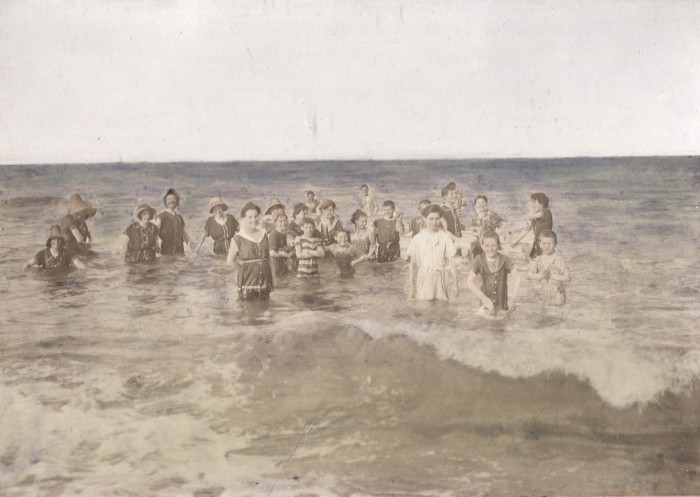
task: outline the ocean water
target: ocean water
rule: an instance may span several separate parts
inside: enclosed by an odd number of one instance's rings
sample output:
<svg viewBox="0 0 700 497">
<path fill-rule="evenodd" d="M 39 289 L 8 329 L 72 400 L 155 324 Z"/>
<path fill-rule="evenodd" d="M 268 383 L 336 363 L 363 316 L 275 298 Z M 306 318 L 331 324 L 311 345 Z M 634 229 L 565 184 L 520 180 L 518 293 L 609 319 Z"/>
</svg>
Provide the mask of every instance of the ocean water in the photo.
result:
<svg viewBox="0 0 700 497">
<path fill-rule="evenodd" d="M 0 495 L 239 496 L 509 495 L 700 494 L 700 268 L 700 161 L 696 158 L 620 158 L 614 159 L 236 164 L 126 164 L 2 167 L 0 175 Z M 120 239 L 138 203 L 147 202 L 161 210 L 164 191 L 176 187 L 190 238 L 199 241 L 211 196 L 223 195 L 235 216 L 248 199 L 264 207 L 270 196 L 279 197 L 290 209 L 307 188 L 336 201 L 339 217 L 348 225 L 360 183 L 369 183 L 378 201 L 393 199 L 407 220 L 415 216 L 420 199 L 440 200 L 440 187 L 453 180 L 471 199 L 480 192 L 489 196 L 489 207 L 507 220 L 504 232 L 517 228 L 533 191 L 547 192 L 559 241 L 557 248 L 572 272 L 565 307 L 542 306 L 538 284 L 525 280 L 512 300 L 517 308 L 502 321 L 474 315 L 479 303 L 466 286 L 467 266 L 457 263 L 461 294 L 451 303 L 414 302 L 406 298 L 407 263 L 363 264 L 352 278 L 340 278 L 333 263 L 322 262 L 320 280 L 282 279 L 268 302 L 237 302 L 234 271 L 213 255 L 207 240 L 199 257 L 160 261 L 153 267 L 125 266 Z M 65 215 L 72 192 L 78 192 L 99 210 L 89 221 L 96 253 L 85 270 L 54 277 L 19 267 L 45 245 L 49 228 Z M 526 266 L 524 255 L 503 245 L 522 271 Z"/>
</svg>

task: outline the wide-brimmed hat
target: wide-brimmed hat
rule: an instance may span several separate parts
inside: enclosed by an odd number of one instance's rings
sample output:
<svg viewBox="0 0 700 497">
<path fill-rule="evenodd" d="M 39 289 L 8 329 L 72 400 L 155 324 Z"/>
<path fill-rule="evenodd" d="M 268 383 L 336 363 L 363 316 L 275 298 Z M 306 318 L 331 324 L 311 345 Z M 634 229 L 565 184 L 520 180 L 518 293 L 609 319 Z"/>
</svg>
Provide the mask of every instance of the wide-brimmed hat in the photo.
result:
<svg viewBox="0 0 700 497">
<path fill-rule="evenodd" d="M 86 218 L 88 218 L 96 214 L 96 209 L 82 199 L 79 194 L 72 194 L 70 198 L 70 202 L 69 215 L 75 215 L 84 214 Z"/>
<path fill-rule="evenodd" d="M 259 215 L 261 211 L 261 210 L 259 206 L 258 206 L 252 202 L 248 202 L 242 207 L 241 212 L 241 218 L 245 217 L 245 213 L 249 210 L 256 210 Z"/>
<path fill-rule="evenodd" d="M 168 195 L 173 195 L 176 197 L 177 205 L 179 205 L 180 201 L 180 197 L 179 195 L 174 188 L 169 188 L 165 195 L 163 197 L 163 202 L 166 207 L 167 207 L 166 199 Z"/>
<path fill-rule="evenodd" d="M 61 232 L 61 230 L 60 226 L 56 225 L 55 225 L 50 228 L 50 234 L 48 239 L 46 243 L 47 248 L 50 248 L 51 244 L 52 239 L 59 239 L 63 241 L 64 241 L 64 238 Z"/>
<path fill-rule="evenodd" d="M 284 205 L 282 204 L 280 200 L 276 198 L 271 198 L 267 205 L 268 206 L 266 211 L 265 214 L 268 215 L 272 210 L 280 208 L 285 209 Z"/>
<path fill-rule="evenodd" d="M 136 219 L 140 219 L 140 216 L 143 211 L 149 211 L 152 219 L 153 218 L 154 218 L 156 214 L 156 210 L 152 207 L 145 203 L 140 205 L 136 208 L 135 214 L 136 212 Z"/>
<path fill-rule="evenodd" d="M 229 208 L 228 207 L 225 201 L 220 197 L 213 197 L 210 201 L 209 203 L 210 207 L 210 213 L 213 213 L 214 208 L 218 206 L 222 206 L 222 210 L 225 211 Z"/>
</svg>

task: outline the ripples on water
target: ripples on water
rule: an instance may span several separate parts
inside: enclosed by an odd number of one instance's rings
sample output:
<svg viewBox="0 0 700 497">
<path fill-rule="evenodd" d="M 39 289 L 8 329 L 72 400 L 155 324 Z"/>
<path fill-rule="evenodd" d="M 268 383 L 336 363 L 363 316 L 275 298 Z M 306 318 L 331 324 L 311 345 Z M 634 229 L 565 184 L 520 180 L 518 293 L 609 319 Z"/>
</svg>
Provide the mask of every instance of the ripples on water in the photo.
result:
<svg viewBox="0 0 700 497">
<path fill-rule="evenodd" d="M 309 164 L 37 167 L 1 169 L 0 307 L 2 316 L 0 487 L 6 495 L 44 494 L 185 495 L 348 494 L 573 493 L 697 493 L 700 351 L 698 347 L 698 161 L 694 159 L 598 160 L 383 164 Z M 353 195 L 363 181 L 372 184 L 379 201 L 392 197 L 409 220 L 423 197 L 439 200 L 439 188 L 452 179 L 470 194 L 487 193 L 491 208 L 513 223 L 525 210 L 532 190 L 549 194 L 561 251 L 573 274 L 566 308 L 543 308 L 536 285 L 524 282 L 516 311 L 500 322 L 474 316 L 477 302 L 466 287 L 466 267 L 460 262 L 461 295 L 453 304 L 409 302 L 405 297 L 406 263 L 362 265 L 351 279 L 339 279 L 334 264 L 323 261 L 320 280 L 285 279 L 266 302 L 237 302 L 234 272 L 204 248 L 201 257 L 159 261 L 154 267 L 127 267 L 121 259 L 119 234 L 129 225 L 133 208 L 142 200 L 160 208 L 162 194 L 170 185 L 179 189 L 189 235 L 196 240 L 208 214 L 208 198 L 222 194 L 235 214 L 247 198 L 264 205 L 268 197 L 280 196 L 289 209 L 311 187 L 319 198 L 333 197 L 345 222 L 355 207 Z M 39 271 L 19 272 L 18 267 L 44 246 L 49 226 L 60 220 L 77 183 L 83 196 L 99 210 L 89 222 L 97 252 L 88 269 L 48 278 Z"/>
</svg>

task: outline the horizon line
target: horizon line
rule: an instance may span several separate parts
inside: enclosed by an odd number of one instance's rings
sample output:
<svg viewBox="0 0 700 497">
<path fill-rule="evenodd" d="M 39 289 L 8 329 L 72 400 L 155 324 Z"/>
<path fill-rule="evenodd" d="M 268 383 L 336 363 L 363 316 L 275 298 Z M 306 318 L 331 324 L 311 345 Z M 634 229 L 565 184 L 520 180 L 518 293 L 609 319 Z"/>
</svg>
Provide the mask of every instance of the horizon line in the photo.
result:
<svg viewBox="0 0 700 497">
<path fill-rule="evenodd" d="M 490 161 L 546 161 L 588 159 L 604 160 L 609 159 L 646 159 L 661 158 L 665 159 L 678 158 L 684 158 L 691 159 L 700 158 L 700 154 L 689 153 L 691 154 L 675 154 L 633 155 L 585 156 L 527 157 L 476 157 L 450 158 L 380 159 L 364 158 L 366 159 L 350 158 L 320 159 L 275 159 L 253 160 L 238 159 L 210 160 L 179 159 L 172 161 L 151 161 L 147 160 L 125 161 L 67 162 L 63 161 L 57 162 L 36 162 L 0 163 L 0 167 L 7 167 L 20 166 L 24 167 L 69 165 L 74 166 L 92 166 L 121 164 L 130 165 L 181 165 L 194 163 L 199 164 L 224 164 L 229 163 L 252 164 L 268 164 L 285 163 L 289 164 L 310 163 L 378 163 L 397 162 L 402 163 L 435 162 Z"/>
</svg>

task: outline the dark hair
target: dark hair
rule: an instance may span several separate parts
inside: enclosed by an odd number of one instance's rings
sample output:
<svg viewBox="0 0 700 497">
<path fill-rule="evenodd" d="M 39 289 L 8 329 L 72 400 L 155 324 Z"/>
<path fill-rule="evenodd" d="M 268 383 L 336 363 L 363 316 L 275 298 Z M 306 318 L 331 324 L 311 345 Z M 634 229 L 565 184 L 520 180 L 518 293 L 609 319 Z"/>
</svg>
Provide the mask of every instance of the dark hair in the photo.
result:
<svg viewBox="0 0 700 497">
<path fill-rule="evenodd" d="M 358 220 L 362 217 L 368 218 L 368 215 L 363 211 L 358 209 L 352 214 L 351 218 L 351 222 L 354 226 L 356 224 Z"/>
<path fill-rule="evenodd" d="M 485 202 L 488 203 L 488 200 L 486 196 L 484 195 L 479 195 L 475 197 L 474 201 L 474 205 L 476 204 L 477 200 L 482 199 L 484 199 Z"/>
<path fill-rule="evenodd" d="M 555 232 L 551 230 L 547 229 L 543 230 L 539 233 L 539 239 L 544 238 L 548 238 L 553 239 L 555 246 L 557 243 L 557 236 Z"/>
<path fill-rule="evenodd" d="M 339 229 L 341 230 L 337 230 L 334 234 L 334 238 L 338 236 L 339 234 L 344 233 L 348 238 L 349 240 L 350 236 L 349 234 L 346 230 L 342 229 Z"/>
<path fill-rule="evenodd" d="M 260 207 L 255 204 L 251 202 L 248 202 L 242 207 L 241 212 L 241 217 L 243 218 L 245 217 L 245 213 L 249 210 L 256 210 L 259 215 L 261 211 Z"/>
<path fill-rule="evenodd" d="M 534 193 L 530 196 L 531 200 L 539 202 L 544 208 L 548 208 L 549 199 L 548 198 L 544 193 L 538 192 L 539 193 Z"/>
<path fill-rule="evenodd" d="M 391 200 L 387 200 L 383 202 L 382 206 L 385 207 L 391 207 L 394 211 L 395 209 L 395 205 L 393 201 Z"/>
<path fill-rule="evenodd" d="M 306 195 L 310 194 L 315 195 L 314 192 L 315 191 L 308 190 L 305 193 Z"/>
<path fill-rule="evenodd" d="M 487 239 L 493 239 L 497 241 L 497 246 L 498 250 L 501 250 L 501 245 L 499 235 L 493 230 L 487 230 L 481 237 L 481 242 L 483 246 L 483 240 Z"/>
<path fill-rule="evenodd" d="M 302 203 L 298 203 L 294 205 L 293 212 L 293 217 L 296 218 L 296 217 L 300 212 L 304 211 L 308 212 L 308 207 L 306 204 Z"/>
<path fill-rule="evenodd" d="M 363 188 L 368 188 L 369 190 L 369 186 L 366 184 L 362 184 L 360 188 L 362 189 Z"/>
<path fill-rule="evenodd" d="M 446 187 L 447 188 L 451 190 L 456 190 L 456 186 L 455 182 L 451 182 L 447 184 Z"/>
<path fill-rule="evenodd" d="M 431 204 L 433 203 L 429 200 L 425 199 L 419 202 L 419 209 L 421 205 L 425 205 L 426 206 Z"/>
<path fill-rule="evenodd" d="M 441 191 L 441 194 L 442 198 L 445 198 L 450 191 L 454 191 L 455 190 L 448 187 L 444 187 Z"/>
<path fill-rule="evenodd" d="M 278 214 L 274 220 L 276 224 L 276 221 L 282 218 L 289 219 L 286 213 L 284 212 L 282 212 Z"/>
<path fill-rule="evenodd" d="M 438 213 L 442 218 L 443 216 L 443 209 L 439 206 L 435 204 L 431 204 L 423 209 L 421 212 L 422 216 L 425 217 L 432 213 Z"/>
<path fill-rule="evenodd" d="M 302 221 L 302 227 L 307 224 L 315 225 L 315 221 L 311 218 L 309 217 L 305 217 Z"/>
</svg>

